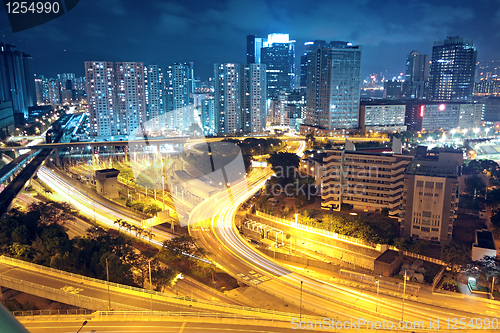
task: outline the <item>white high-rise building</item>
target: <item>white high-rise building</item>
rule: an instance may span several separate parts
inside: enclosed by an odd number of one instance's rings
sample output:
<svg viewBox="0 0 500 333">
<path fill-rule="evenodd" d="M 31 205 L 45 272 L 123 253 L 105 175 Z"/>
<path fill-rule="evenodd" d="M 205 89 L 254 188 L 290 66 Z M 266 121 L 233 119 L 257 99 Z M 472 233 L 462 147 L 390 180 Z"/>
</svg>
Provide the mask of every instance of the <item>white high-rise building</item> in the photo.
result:
<svg viewBox="0 0 500 333">
<path fill-rule="evenodd" d="M 86 82 L 86 86 L 89 109 L 90 127 L 90 136 L 108 137 L 117 134 L 117 116 L 116 89 L 115 82 L 114 67 L 112 62 L 85 62 Z"/>
<path fill-rule="evenodd" d="M 214 95 L 215 101 L 214 110 L 216 117 L 216 133 L 220 134 L 227 133 L 238 133 L 243 131 L 242 124 L 242 110 L 241 79 L 241 65 L 233 63 L 226 63 L 222 64 L 215 64 L 214 69 L 215 88 Z"/>
<path fill-rule="evenodd" d="M 145 90 L 144 69 L 143 63 L 135 62 L 118 62 L 115 64 L 116 90 L 118 102 L 118 118 L 117 127 L 118 133 L 123 135 L 128 134 L 147 121 L 146 112 Z"/>
<path fill-rule="evenodd" d="M 247 64 L 244 68 L 244 73 L 247 80 L 244 81 L 244 97 L 245 103 L 244 107 L 245 121 L 244 131 L 253 133 L 262 132 L 266 125 L 266 114 L 267 116 L 266 107 L 267 92 L 266 79 L 266 64 Z"/>
<path fill-rule="evenodd" d="M 166 105 L 167 117 L 167 126 L 169 129 L 182 130 L 186 130 L 195 120 L 195 112 L 194 103 L 192 95 L 194 91 L 194 84 L 193 63 L 176 63 L 167 67 L 166 73 L 167 101 Z"/>
<path fill-rule="evenodd" d="M 146 110 L 147 118 L 150 130 L 157 131 L 165 128 L 165 85 L 163 69 L 157 65 L 144 66 L 145 78 L 145 90 Z"/>
</svg>

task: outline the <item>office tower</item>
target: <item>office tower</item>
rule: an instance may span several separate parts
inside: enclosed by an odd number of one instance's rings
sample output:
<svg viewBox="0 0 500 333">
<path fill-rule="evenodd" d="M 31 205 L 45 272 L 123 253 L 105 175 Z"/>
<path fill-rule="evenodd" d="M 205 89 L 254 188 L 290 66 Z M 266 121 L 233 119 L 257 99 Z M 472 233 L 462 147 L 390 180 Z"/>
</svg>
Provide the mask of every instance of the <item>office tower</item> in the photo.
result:
<svg viewBox="0 0 500 333">
<path fill-rule="evenodd" d="M 246 62 L 249 64 L 254 63 L 261 63 L 261 50 L 263 46 L 263 38 L 259 38 L 254 35 L 248 35 L 247 38 L 247 55 L 246 53 L 247 58 Z"/>
<path fill-rule="evenodd" d="M 141 127 L 147 121 L 146 112 L 145 90 L 144 69 L 143 63 L 137 62 L 117 62 L 115 65 L 115 78 L 117 102 L 117 121 L 116 125 L 118 133 L 122 135 L 128 135 L 138 127 Z"/>
<path fill-rule="evenodd" d="M 214 74 L 215 84 L 214 97 L 215 101 L 214 110 L 216 117 L 215 129 L 217 134 L 235 134 L 243 131 L 242 124 L 243 121 L 241 99 L 241 79 L 241 65 L 233 63 L 226 63 L 222 64 L 214 64 Z"/>
<path fill-rule="evenodd" d="M 343 204 L 353 205 L 355 209 L 370 211 L 380 210 L 387 207 L 392 215 L 398 214 L 403 198 L 403 190 L 405 169 L 411 163 L 413 156 L 408 155 L 362 152 L 343 150 L 326 150 L 327 156 L 323 158 L 322 193 L 322 209 L 340 210 Z"/>
<path fill-rule="evenodd" d="M 115 69 L 112 62 L 85 62 L 86 83 L 86 87 L 89 111 L 90 125 L 90 136 L 107 137 L 118 134 L 117 122 L 118 120 L 117 113 L 118 111 L 116 97 L 115 74 Z"/>
<path fill-rule="evenodd" d="M 304 47 L 305 51 L 303 55 L 301 56 L 300 61 L 300 88 L 302 89 L 306 89 L 307 87 L 307 63 L 308 65 L 307 56 L 308 52 L 313 51 L 321 47 L 327 46 L 326 45 L 326 41 L 322 40 L 317 40 L 313 41 L 309 41 L 304 43 Z"/>
<path fill-rule="evenodd" d="M 242 95 L 243 130 L 245 133 L 251 133 L 262 132 L 266 125 L 266 102 L 267 98 L 266 87 L 266 64 L 245 64 L 243 68 Z"/>
<path fill-rule="evenodd" d="M 384 81 L 384 98 L 397 100 L 402 98 L 403 90 L 403 81 L 392 79 L 394 80 L 388 80 Z"/>
<path fill-rule="evenodd" d="M 490 78 L 488 79 L 484 79 L 479 82 L 475 83 L 474 88 L 474 96 L 500 96 L 500 78 Z"/>
<path fill-rule="evenodd" d="M 428 81 L 429 75 L 429 63 L 430 57 L 429 55 L 421 54 L 417 51 L 413 50 L 407 57 L 406 62 L 406 68 L 405 79 L 403 87 L 403 96 L 407 99 L 420 99 L 424 98 L 425 86 Z"/>
<path fill-rule="evenodd" d="M 166 104 L 167 128 L 178 130 L 186 130 L 195 120 L 195 112 L 192 95 L 194 91 L 194 84 L 193 63 L 175 63 L 166 68 L 165 82 L 167 91 L 166 94 L 167 103 Z"/>
<path fill-rule="evenodd" d="M 306 124 L 311 126 L 329 130 L 334 129 L 352 129 L 358 127 L 358 120 L 360 92 L 361 46 L 354 46 L 350 43 L 344 42 L 331 42 L 326 46 L 308 53 L 308 67 L 306 102 Z"/>
<path fill-rule="evenodd" d="M 428 99 L 436 101 L 467 101 L 471 99 L 473 90 L 475 71 L 477 52 L 472 40 L 468 40 L 456 36 L 450 37 L 445 40 L 435 42 L 432 53 L 432 60 L 430 68 Z"/>
<path fill-rule="evenodd" d="M 157 65 L 144 66 L 145 74 L 145 89 L 146 111 L 146 117 L 150 126 L 152 131 L 158 131 L 165 127 L 166 123 L 165 114 L 165 85 L 163 69 Z"/>
<path fill-rule="evenodd" d="M 437 243 L 444 244 L 452 239 L 453 226 L 458 206 L 459 183 L 458 178 L 461 174 L 463 155 L 462 150 L 436 150 L 428 151 L 426 146 L 418 146 L 415 158 L 408 167 L 404 179 L 403 201 L 400 220 L 402 238 L 422 239 Z"/>
<path fill-rule="evenodd" d="M 276 34 L 278 33 L 268 35 L 268 39 L 263 42 L 263 46 L 261 50 L 261 63 L 266 65 L 267 83 L 267 93 L 269 98 L 277 98 L 279 91 L 286 89 L 293 89 L 295 85 L 295 40 L 289 40 L 289 34 Z"/>
<path fill-rule="evenodd" d="M 32 68 L 32 57 L 17 50 L 14 45 L 0 43 L 0 100 L 5 101 L 12 101 L 12 105 L 14 113 L 22 113 L 26 118 L 28 114 L 28 108 L 36 105 L 36 93 L 33 69 Z"/>
</svg>

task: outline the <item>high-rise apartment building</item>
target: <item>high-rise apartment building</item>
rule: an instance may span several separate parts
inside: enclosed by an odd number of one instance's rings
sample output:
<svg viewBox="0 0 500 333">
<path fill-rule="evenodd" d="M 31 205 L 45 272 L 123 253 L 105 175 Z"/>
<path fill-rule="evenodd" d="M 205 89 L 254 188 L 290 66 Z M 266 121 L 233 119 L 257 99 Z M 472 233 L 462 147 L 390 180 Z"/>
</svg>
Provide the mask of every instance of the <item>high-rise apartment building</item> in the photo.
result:
<svg viewBox="0 0 500 333">
<path fill-rule="evenodd" d="M 275 33 L 268 35 L 268 39 L 263 41 L 263 46 L 261 50 L 261 63 L 266 65 L 267 85 L 267 95 L 272 98 L 276 98 L 281 90 L 288 89 L 294 89 L 295 85 L 295 41 L 289 39 L 289 34 L 281 34 Z"/>
<path fill-rule="evenodd" d="M 406 66 L 405 79 L 403 87 L 403 96 L 407 99 L 420 99 L 424 98 L 425 86 L 428 81 L 429 71 L 430 55 L 420 54 L 418 51 L 414 50 L 407 57 L 406 62 Z"/>
<path fill-rule="evenodd" d="M 340 210 L 343 204 L 350 204 L 356 209 L 372 211 L 388 208 L 392 215 L 398 213 L 402 202 L 405 170 L 412 160 L 413 156 L 398 154 L 389 154 L 340 150 L 329 150 L 323 160 L 322 191 L 322 209 Z"/>
<path fill-rule="evenodd" d="M 26 119 L 28 115 L 28 108 L 36 105 L 36 96 L 35 79 L 32 66 L 32 60 L 31 56 L 17 50 L 14 45 L 0 43 L 0 101 L 12 101 L 12 106 L 14 113 L 22 113 Z"/>
<path fill-rule="evenodd" d="M 217 134 L 232 133 L 239 133 L 243 131 L 242 98 L 242 82 L 241 65 L 233 63 L 225 63 L 223 64 L 214 64 L 214 71 L 215 87 L 214 96 L 215 102 L 214 109 L 216 117 L 215 129 Z"/>
<path fill-rule="evenodd" d="M 163 69 L 157 65 L 144 66 L 145 74 L 145 90 L 146 112 L 146 116 L 149 125 L 153 131 L 158 131 L 165 127 L 166 123 L 165 114 L 165 82 Z"/>
<path fill-rule="evenodd" d="M 115 69 L 112 62 L 100 62 L 85 62 L 85 67 L 88 104 L 89 108 L 90 128 L 90 136 L 107 137 L 118 134 L 117 123 L 118 119 L 117 115 L 118 109 L 116 97 L 115 74 Z"/>
<path fill-rule="evenodd" d="M 296 130 L 300 130 L 300 125 L 304 123 L 305 116 L 306 110 L 306 98 L 305 94 L 302 89 L 296 89 L 290 90 L 281 91 L 278 97 L 279 106 L 278 108 L 279 112 L 275 118 L 273 122 L 283 126 L 288 126 Z"/>
<path fill-rule="evenodd" d="M 358 127 L 358 118 L 360 97 L 361 55 L 361 46 L 356 46 L 346 42 L 331 42 L 327 46 L 319 48 L 308 53 L 308 66 L 306 108 L 306 125 L 324 129 L 352 129 Z"/>
<path fill-rule="evenodd" d="M 471 99 L 473 92 L 477 52 L 472 39 L 468 40 L 456 36 L 449 37 L 445 40 L 435 42 L 432 53 L 432 60 L 430 69 L 428 95 L 428 99 L 436 101 L 467 101 Z"/>
<path fill-rule="evenodd" d="M 419 145 L 415 158 L 408 167 L 404 179 L 404 185 L 403 200 L 400 221 L 402 237 L 416 239 L 421 239 L 443 244 L 448 242 L 452 239 L 453 227 L 458 206 L 459 183 L 458 178 L 461 174 L 463 154 L 461 150 L 453 150 L 427 151 L 427 147 Z"/>
<path fill-rule="evenodd" d="M 266 65 L 262 64 L 245 64 L 243 68 L 242 95 L 243 102 L 242 106 L 243 120 L 243 132 L 250 133 L 262 132 L 266 125 L 266 101 L 267 97 L 266 86 Z"/>
<path fill-rule="evenodd" d="M 166 84 L 166 116 L 167 126 L 169 129 L 180 130 L 186 130 L 195 120 L 195 109 L 192 94 L 194 91 L 194 78 L 193 63 L 174 63 L 166 68 L 165 82 Z"/>
<path fill-rule="evenodd" d="M 266 104 L 266 66 L 263 64 L 246 64 L 224 63 L 224 64 L 214 64 L 214 98 L 215 132 L 221 134 L 225 133 L 232 134 L 246 132 L 261 132 L 265 128 L 267 111 Z"/>
<path fill-rule="evenodd" d="M 142 126 L 147 121 L 146 112 L 145 87 L 144 72 L 144 67 L 143 63 L 137 62 L 117 62 L 115 65 L 115 78 L 118 112 L 117 130 L 120 135 L 128 135 L 138 127 Z"/>
</svg>

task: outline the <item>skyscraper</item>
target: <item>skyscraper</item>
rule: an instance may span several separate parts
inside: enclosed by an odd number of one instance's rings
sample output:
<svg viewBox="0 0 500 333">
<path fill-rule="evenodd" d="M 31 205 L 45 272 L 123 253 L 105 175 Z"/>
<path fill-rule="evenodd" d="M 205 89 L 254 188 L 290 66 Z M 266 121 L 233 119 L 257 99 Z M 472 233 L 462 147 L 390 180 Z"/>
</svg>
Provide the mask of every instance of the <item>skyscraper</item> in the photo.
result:
<svg viewBox="0 0 500 333">
<path fill-rule="evenodd" d="M 195 112 L 192 94 L 194 91 L 194 82 L 193 63 L 175 63 L 167 67 L 165 81 L 167 90 L 166 94 L 167 104 L 166 102 L 167 127 L 171 129 L 184 130 L 188 128 L 195 120 Z"/>
<path fill-rule="evenodd" d="M 425 84 L 427 83 L 429 74 L 429 63 L 430 57 L 429 55 L 421 54 L 417 51 L 414 50 L 407 56 L 406 65 L 405 81 L 403 87 L 403 94 L 406 99 L 422 99 L 424 96 L 424 92 Z"/>
<path fill-rule="evenodd" d="M 165 93 L 165 85 L 163 69 L 157 65 L 149 65 L 144 67 L 145 73 L 145 89 L 146 111 L 148 123 L 151 127 L 152 130 L 157 131 L 165 127 Z"/>
<path fill-rule="evenodd" d="M 457 36 L 452 36 L 443 41 L 438 41 L 434 44 L 430 69 L 428 96 L 429 100 L 440 101 L 465 101 L 470 100 L 473 92 L 474 81 L 477 52 L 472 39 L 466 40 Z"/>
<path fill-rule="evenodd" d="M 309 41 L 304 43 L 304 47 L 305 51 L 303 55 L 301 56 L 300 61 L 300 88 L 307 88 L 307 62 L 308 64 L 307 56 L 308 52 L 313 51 L 319 48 L 319 47 L 323 47 L 326 45 L 326 41 L 322 40 L 316 40 L 314 41 Z"/>
<path fill-rule="evenodd" d="M 261 49 L 263 45 L 263 38 L 256 37 L 255 35 L 248 35 L 247 38 L 247 58 L 246 62 L 249 64 L 254 63 L 261 63 Z"/>
<path fill-rule="evenodd" d="M 127 135 L 147 121 L 146 112 L 145 90 L 144 69 L 143 63 L 137 62 L 117 62 L 115 65 L 115 77 L 118 111 L 117 132 L 122 135 Z"/>
<path fill-rule="evenodd" d="M 214 98 L 215 127 L 216 133 L 220 134 L 227 133 L 239 133 L 243 131 L 242 124 L 242 119 L 241 72 L 241 65 L 233 63 L 226 63 L 222 64 L 214 64 L 214 73 L 215 85 Z"/>
<path fill-rule="evenodd" d="M 249 133 L 262 132 L 266 124 L 266 101 L 267 97 L 266 88 L 266 65 L 262 64 L 246 64 L 243 68 L 243 74 L 244 80 L 242 81 L 243 115 L 243 131 Z"/>
<path fill-rule="evenodd" d="M 85 62 L 85 66 L 87 93 L 89 109 L 90 127 L 90 136 L 108 137 L 117 134 L 117 113 L 116 92 L 114 66 L 112 62 Z"/>
<path fill-rule="evenodd" d="M 22 113 L 26 118 L 28 114 L 28 107 L 36 106 L 36 93 L 33 69 L 32 68 L 32 57 L 17 50 L 15 45 L 0 43 L 0 101 L 12 101 L 12 107 L 15 113 Z"/>
<path fill-rule="evenodd" d="M 306 125 L 327 129 L 352 129 L 358 127 L 359 113 L 360 90 L 361 46 L 354 46 L 350 43 L 335 41 L 308 53 L 308 66 L 306 102 Z"/>
<path fill-rule="evenodd" d="M 267 40 L 263 41 L 263 46 L 261 50 L 261 63 L 266 65 L 267 81 L 267 91 L 268 97 L 276 98 L 281 90 L 288 89 L 293 89 L 295 85 L 295 41 L 289 39 L 289 34 L 281 34 L 275 33 L 269 35 Z"/>
<path fill-rule="evenodd" d="M 224 64 L 214 64 L 214 73 L 215 83 L 214 100 L 215 128 L 216 133 L 223 134 L 223 133 L 232 134 L 244 132 L 262 132 L 266 124 L 265 118 L 267 113 L 266 102 L 266 66 L 263 64 L 246 64 L 224 63 Z"/>
</svg>

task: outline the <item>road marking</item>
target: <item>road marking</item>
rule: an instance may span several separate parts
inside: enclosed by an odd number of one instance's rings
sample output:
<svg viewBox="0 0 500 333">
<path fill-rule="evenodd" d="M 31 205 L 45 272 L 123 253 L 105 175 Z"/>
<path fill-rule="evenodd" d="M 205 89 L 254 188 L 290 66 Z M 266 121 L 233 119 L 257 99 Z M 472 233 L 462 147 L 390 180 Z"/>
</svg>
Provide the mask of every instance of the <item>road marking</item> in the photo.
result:
<svg viewBox="0 0 500 333">
<path fill-rule="evenodd" d="M 179 333 L 182 333 L 186 324 L 186 321 L 184 321 L 180 329 Z"/>
</svg>

